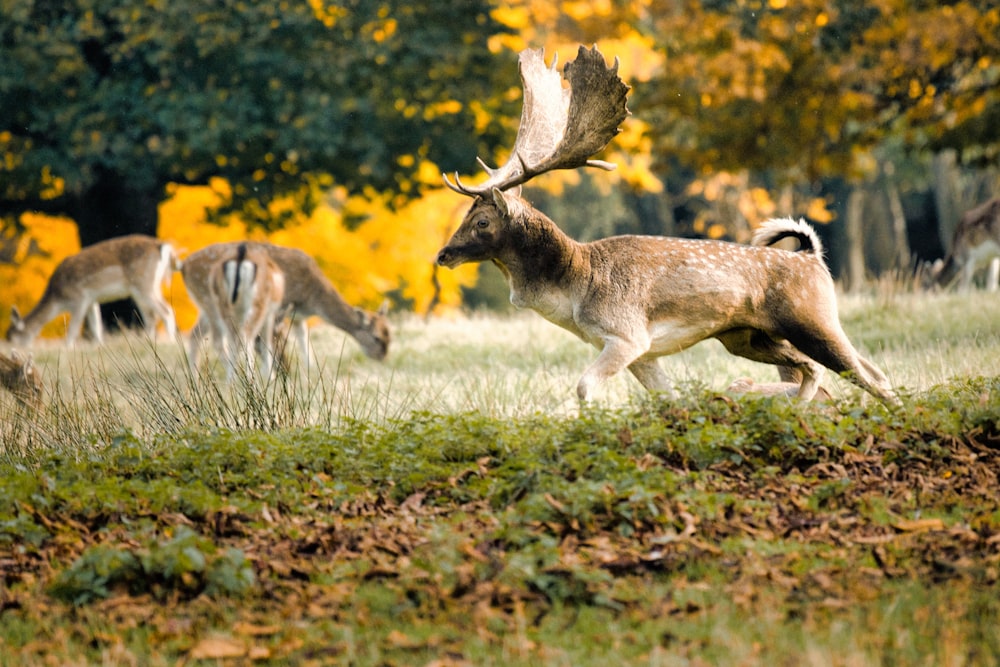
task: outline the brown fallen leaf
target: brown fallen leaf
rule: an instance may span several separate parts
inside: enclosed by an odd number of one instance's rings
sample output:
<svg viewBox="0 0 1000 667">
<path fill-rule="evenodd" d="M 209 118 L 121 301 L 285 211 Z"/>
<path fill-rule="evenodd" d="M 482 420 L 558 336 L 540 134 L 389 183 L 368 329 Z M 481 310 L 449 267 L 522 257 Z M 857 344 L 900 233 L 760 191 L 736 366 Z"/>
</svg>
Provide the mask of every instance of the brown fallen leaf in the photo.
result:
<svg viewBox="0 0 1000 667">
<path fill-rule="evenodd" d="M 235 658 L 242 657 L 247 654 L 247 648 L 243 643 L 235 640 L 223 637 L 209 637 L 199 641 L 190 651 L 189 656 L 192 659 L 212 659 Z"/>
<path fill-rule="evenodd" d="M 233 626 L 233 631 L 235 634 L 249 636 L 264 636 L 276 634 L 281 631 L 281 627 L 273 624 L 269 625 L 259 625 L 240 621 Z"/>
<path fill-rule="evenodd" d="M 902 519 L 897 521 L 892 524 L 893 528 L 902 532 L 916 532 L 939 531 L 944 530 L 946 527 L 942 519 L 938 518 L 922 519 L 908 520 Z"/>
</svg>

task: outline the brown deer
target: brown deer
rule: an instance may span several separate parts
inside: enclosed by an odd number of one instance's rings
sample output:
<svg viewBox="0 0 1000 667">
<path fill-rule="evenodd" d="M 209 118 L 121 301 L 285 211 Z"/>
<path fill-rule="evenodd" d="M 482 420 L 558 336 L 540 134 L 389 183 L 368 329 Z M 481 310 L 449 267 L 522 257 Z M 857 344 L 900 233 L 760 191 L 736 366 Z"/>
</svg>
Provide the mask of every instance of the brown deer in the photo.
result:
<svg viewBox="0 0 1000 667">
<path fill-rule="evenodd" d="M 176 337 L 176 328 L 173 310 L 162 295 L 161 284 L 168 284 L 173 271 L 181 267 L 171 244 L 143 235 L 128 235 L 94 244 L 65 259 L 56 267 L 39 302 L 31 312 L 22 318 L 16 306 L 11 309 L 11 324 L 6 337 L 12 344 L 27 346 L 32 344 L 44 325 L 63 312 L 70 312 L 66 341 L 71 345 L 77 340 L 85 318 L 98 343 L 104 339 L 98 304 L 131 297 L 141 314 L 147 333 L 154 338 L 158 320 L 162 320 L 170 337 Z"/>
<path fill-rule="evenodd" d="M 588 159 L 613 139 L 626 115 L 627 86 L 617 75 L 618 63 L 609 69 L 599 51 L 580 48 L 577 59 L 564 68 L 570 89 L 563 88 L 554 66 L 546 69 L 541 51 L 526 50 L 519 59 L 525 99 L 512 157 L 502 168 L 490 169 L 487 181 L 473 188 L 444 176 L 449 188 L 475 199 L 458 229 L 438 255 L 437 264 L 452 268 L 467 262 L 493 261 L 506 276 L 513 305 L 530 308 L 601 350 L 579 381 L 576 394 L 583 403 L 606 378 L 627 368 L 648 391 L 671 391 L 671 382 L 656 360 L 710 338 L 719 339 L 730 353 L 761 362 L 790 367 L 803 374 L 796 394 L 807 401 L 817 393 L 824 366 L 846 376 L 887 404 L 899 402 L 883 372 L 859 355 L 840 327 L 834 283 L 822 258 L 822 246 L 813 229 L 803 222 L 776 220 L 763 224 L 750 246 L 717 241 L 638 236 L 616 236 L 588 243 L 574 241 L 520 196 L 517 186 L 546 171 L 587 165 L 607 169 L 613 165 Z M 802 248 L 796 253 L 769 246 L 788 236 L 798 240 Z"/>
<path fill-rule="evenodd" d="M 357 340 L 366 355 L 376 360 L 385 359 L 391 337 L 385 302 L 375 313 L 349 305 L 333 286 L 312 257 L 298 249 L 263 243 L 250 242 L 247 247 L 266 253 L 285 276 L 285 288 L 279 317 L 287 315 L 291 319 L 292 327 L 307 367 L 310 363 L 307 318 L 317 316 L 343 330 Z M 183 275 L 186 281 L 190 278 L 193 282 L 204 283 L 210 266 L 224 254 L 231 252 L 240 242 L 214 244 L 190 255 L 185 259 Z M 191 334 L 189 359 L 196 363 L 200 343 L 206 332 L 207 323 L 200 318 Z"/>
<path fill-rule="evenodd" d="M 932 284 L 942 289 L 946 289 L 957 283 L 961 290 L 969 290 L 976 269 L 984 264 L 991 263 L 990 275 L 987 280 L 987 289 L 993 291 L 997 289 L 996 267 L 1000 262 L 1000 196 L 969 210 L 961 218 L 955 230 L 950 250 L 943 263 L 932 269 Z"/>
<path fill-rule="evenodd" d="M 270 373 L 274 362 L 273 341 L 273 327 L 281 306 L 286 282 L 285 276 L 265 252 L 246 243 L 226 244 L 216 252 L 206 253 L 212 258 L 211 262 L 189 264 L 185 262 L 181 270 L 188 292 L 200 311 L 200 320 L 208 330 L 218 351 L 226 366 L 226 378 L 231 381 L 241 355 L 248 370 L 254 367 L 254 342 L 259 335 L 266 343 L 263 349 L 261 375 L 266 378 Z M 192 338 L 192 351 L 189 357 L 193 369 L 197 364 L 197 351 L 202 335 Z"/>
<path fill-rule="evenodd" d="M 11 392 L 18 401 L 24 405 L 37 408 L 40 404 L 44 385 L 40 374 L 31 357 L 24 357 L 16 352 L 12 352 L 10 356 L 0 353 L 0 386 Z"/>
</svg>

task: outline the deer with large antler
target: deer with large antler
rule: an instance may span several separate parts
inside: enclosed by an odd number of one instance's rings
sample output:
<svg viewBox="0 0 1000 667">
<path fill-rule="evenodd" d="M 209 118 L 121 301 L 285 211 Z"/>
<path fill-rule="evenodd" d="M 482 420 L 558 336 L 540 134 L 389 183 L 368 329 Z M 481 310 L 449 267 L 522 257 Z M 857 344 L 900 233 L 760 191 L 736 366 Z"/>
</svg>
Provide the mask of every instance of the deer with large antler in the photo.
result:
<svg viewBox="0 0 1000 667">
<path fill-rule="evenodd" d="M 437 256 L 437 264 L 452 268 L 467 262 L 492 261 L 506 277 L 513 305 L 530 308 L 601 350 L 579 381 L 576 395 L 585 402 L 600 383 L 626 368 L 650 391 L 671 391 L 671 382 L 656 360 L 710 338 L 718 339 L 733 354 L 761 362 L 792 368 L 801 373 L 797 394 L 804 401 L 815 397 L 825 367 L 842 374 L 886 403 L 899 403 L 885 375 L 857 352 L 840 327 L 833 280 L 822 257 L 822 246 L 813 229 L 802 221 L 771 220 L 759 228 L 752 245 L 650 236 L 616 236 L 588 243 L 576 242 L 521 197 L 518 186 L 547 171 L 590 166 L 611 170 L 615 165 L 589 158 L 608 145 L 629 113 L 625 103 L 629 87 L 618 77 L 618 60 L 609 69 L 600 51 L 581 47 L 577 59 L 564 67 L 569 88 L 564 88 L 554 64 L 546 68 L 541 50 L 525 50 L 519 56 L 524 92 L 521 123 L 511 156 L 503 167 L 488 170 L 488 180 L 474 187 L 444 176 L 447 186 L 475 199 L 458 229 Z M 798 253 L 770 247 L 787 236 L 800 241 Z"/>
</svg>

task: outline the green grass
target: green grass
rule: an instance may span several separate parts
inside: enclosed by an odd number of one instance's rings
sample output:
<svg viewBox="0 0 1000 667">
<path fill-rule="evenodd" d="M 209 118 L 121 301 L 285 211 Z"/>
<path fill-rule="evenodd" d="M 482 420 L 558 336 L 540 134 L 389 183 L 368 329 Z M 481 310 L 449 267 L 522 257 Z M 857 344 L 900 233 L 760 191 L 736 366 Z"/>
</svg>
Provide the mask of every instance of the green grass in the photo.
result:
<svg viewBox="0 0 1000 667">
<path fill-rule="evenodd" d="M 833 407 L 723 394 L 733 377 L 776 380 L 773 369 L 730 357 L 714 342 L 661 361 L 682 390 L 677 400 L 647 396 L 629 377 L 614 378 L 582 413 L 573 397 L 576 380 L 596 352 L 532 314 L 425 320 L 399 315 L 388 363 L 373 363 L 335 329 L 313 330 L 319 366 L 263 386 L 251 380 L 225 385 L 215 364 L 193 378 L 177 345 L 119 336 L 103 348 L 43 346 L 35 354 L 48 386 L 42 410 L 30 414 L 5 395 L 0 405 L 0 664 L 130 664 L 581 665 L 633 664 L 992 665 L 1000 661 L 998 582 L 1000 578 L 1000 378 L 1000 312 L 994 295 L 896 296 L 844 298 L 841 314 L 850 337 L 901 387 L 905 406 L 891 412 L 838 378 L 826 379 L 837 400 Z"/>
</svg>

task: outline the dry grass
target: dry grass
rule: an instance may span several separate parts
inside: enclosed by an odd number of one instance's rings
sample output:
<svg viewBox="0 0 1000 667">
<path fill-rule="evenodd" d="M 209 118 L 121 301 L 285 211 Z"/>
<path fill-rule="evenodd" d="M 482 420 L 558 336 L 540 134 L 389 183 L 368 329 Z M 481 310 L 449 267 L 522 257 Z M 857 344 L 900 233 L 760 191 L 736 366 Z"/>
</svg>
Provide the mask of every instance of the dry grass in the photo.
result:
<svg viewBox="0 0 1000 667">
<path fill-rule="evenodd" d="M 264 384 L 244 378 L 231 387 L 221 381 L 221 370 L 210 351 L 198 378 L 189 374 L 182 346 L 162 339 L 155 344 L 140 335 L 112 336 L 104 347 L 84 343 L 71 350 L 57 341 L 42 341 L 34 351 L 35 361 L 46 383 L 44 406 L 25 423 L 18 418 L 29 414 L 9 396 L 0 397 L 0 411 L 11 414 L 2 434 L 4 442 L 102 439 L 124 430 L 148 437 L 164 432 L 202 428 L 269 429 L 309 426 L 334 427 L 344 418 L 382 421 L 418 412 L 453 413 L 472 411 L 499 418 L 538 414 L 573 414 L 577 409 L 574 385 L 597 351 L 531 312 L 510 315 L 476 314 L 424 319 L 403 313 L 394 316 L 394 340 L 385 364 L 366 359 L 354 341 L 332 326 L 315 326 L 311 335 L 317 361 L 309 371 L 293 363 L 291 376 Z M 860 350 L 886 371 L 895 386 L 915 394 L 955 378 L 1000 375 L 1000 307 L 995 294 L 931 295 L 884 293 L 841 297 L 841 317 L 848 333 Z M 748 376 L 761 383 L 778 379 L 775 369 L 729 355 L 716 341 L 708 341 L 660 361 L 677 385 L 723 390 L 735 377 Z M 595 402 L 604 407 L 623 406 L 644 392 L 627 373 L 614 378 L 598 391 Z M 829 375 L 825 383 L 838 400 L 860 396 L 858 389 Z"/>
</svg>

